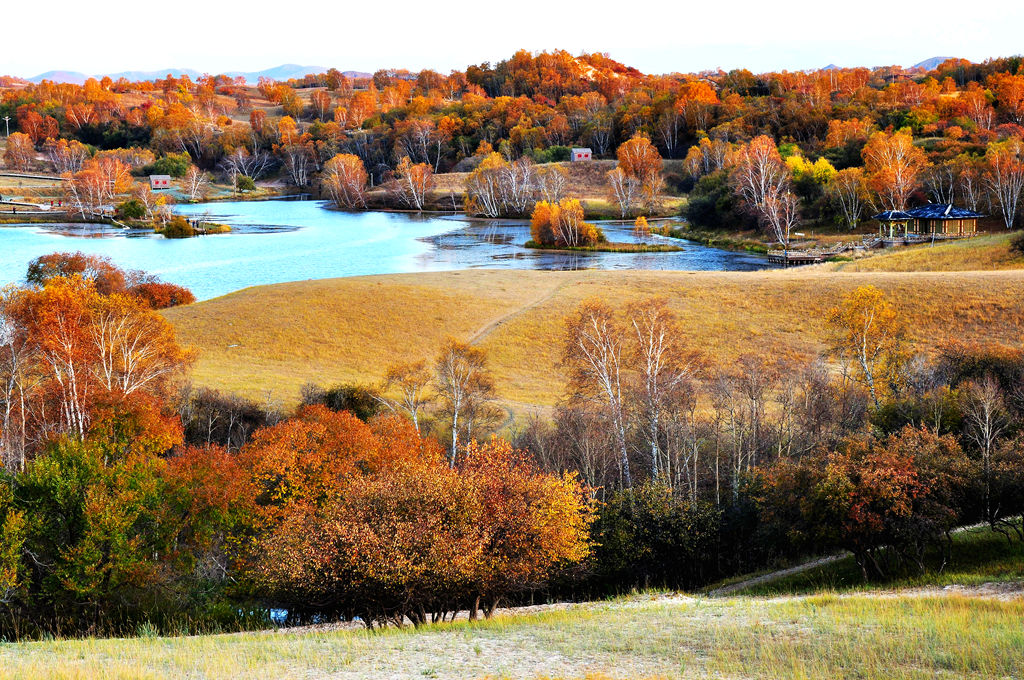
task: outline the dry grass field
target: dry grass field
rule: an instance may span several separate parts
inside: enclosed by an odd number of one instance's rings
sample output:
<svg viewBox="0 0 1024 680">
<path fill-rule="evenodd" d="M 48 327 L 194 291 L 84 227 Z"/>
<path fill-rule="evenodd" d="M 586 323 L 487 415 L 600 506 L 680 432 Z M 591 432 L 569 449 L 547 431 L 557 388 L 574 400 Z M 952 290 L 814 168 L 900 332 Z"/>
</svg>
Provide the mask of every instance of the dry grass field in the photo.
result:
<svg viewBox="0 0 1024 680">
<path fill-rule="evenodd" d="M 1024 271 L 935 272 L 837 272 L 828 264 L 782 271 L 736 272 L 580 271 L 562 272 L 484 270 L 362 277 L 293 283 L 247 289 L 216 299 L 166 312 L 184 341 L 201 349 L 194 373 L 194 382 L 263 399 L 269 394 L 286 404 L 294 404 L 304 382 L 378 381 L 389 363 L 431 357 L 447 335 L 472 341 L 487 350 L 501 398 L 511 406 L 555 404 L 564 384 L 558 365 L 564 316 L 583 300 L 597 295 L 615 306 L 646 296 L 663 296 L 681 319 L 688 340 L 720 367 L 728 367 L 743 353 L 771 354 L 783 359 L 806 360 L 823 351 L 826 332 L 823 317 L 842 295 L 860 285 L 873 284 L 886 291 L 904 312 L 918 348 L 924 352 L 952 339 L 1019 343 L 1024 329 Z"/>
<path fill-rule="evenodd" d="M 887 271 L 965 271 L 1015 269 L 1024 269 L 1024 256 L 1010 250 L 1010 244 L 1013 234 L 1004 232 L 996 234 L 980 236 L 969 240 L 951 241 L 894 249 L 851 262 L 835 264 L 835 270 L 844 272 Z"/>
<path fill-rule="evenodd" d="M 0 645 L 0 679 L 62 678 L 66 679 L 191 678 L 217 680 L 318 678 L 349 679 L 375 677 L 398 679 L 429 678 L 468 680 L 473 678 L 627 680 L 662 678 L 860 678 L 864 680 L 918 679 L 1019 678 L 1024 671 L 1024 599 L 913 590 L 903 593 L 768 597 L 704 598 L 653 594 L 603 602 L 545 608 L 529 614 L 508 613 L 486 621 L 378 631 L 317 629 L 209 636 L 37 642 Z"/>
</svg>

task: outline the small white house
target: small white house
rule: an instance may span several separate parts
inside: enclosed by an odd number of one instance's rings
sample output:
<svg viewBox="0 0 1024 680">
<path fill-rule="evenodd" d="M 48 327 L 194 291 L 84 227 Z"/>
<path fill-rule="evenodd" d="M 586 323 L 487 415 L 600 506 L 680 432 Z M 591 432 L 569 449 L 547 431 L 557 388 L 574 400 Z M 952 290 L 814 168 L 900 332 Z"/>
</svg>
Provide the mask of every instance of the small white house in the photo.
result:
<svg viewBox="0 0 1024 680">
<path fill-rule="evenodd" d="M 587 161 L 592 160 L 592 150 L 589 148 L 571 148 L 570 161 L 574 162 Z"/>
<path fill-rule="evenodd" d="M 168 175 L 150 175 L 149 177 L 151 189 L 156 190 L 167 189 L 171 189 L 171 177 Z"/>
</svg>

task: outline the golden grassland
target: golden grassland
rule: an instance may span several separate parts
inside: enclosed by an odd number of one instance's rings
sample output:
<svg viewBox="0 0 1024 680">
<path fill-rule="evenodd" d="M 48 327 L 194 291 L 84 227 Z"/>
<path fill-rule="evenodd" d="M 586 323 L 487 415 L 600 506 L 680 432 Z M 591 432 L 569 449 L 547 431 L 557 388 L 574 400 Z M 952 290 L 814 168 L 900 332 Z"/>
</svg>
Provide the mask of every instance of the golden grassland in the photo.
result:
<svg viewBox="0 0 1024 680">
<path fill-rule="evenodd" d="M 821 594 L 799 597 L 713 599 L 647 594 L 605 602 L 559 607 L 527 615 L 508 613 L 483 622 L 463 622 L 372 632 L 348 630 L 306 630 L 189 637 L 54 641 L 0 645 L 0 678 L 193 678 L 226 679 L 267 678 L 526 678 L 862 678 L 866 680 L 901 678 L 1015 678 L 1024 672 L 1024 600 L 908 592 L 876 595 Z"/>
<path fill-rule="evenodd" d="M 903 272 L 928 270 L 935 271 L 965 271 L 1019 269 L 1024 268 L 1024 256 L 1010 250 L 1010 242 L 1015 234 L 1004 232 L 964 240 L 948 241 L 893 249 L 851 262 L 835 263 L 835 270 L 844 272 L 897 271 Z"/>
<path fill-rule="evenodd" d="M 260 398 L 270 395 L 286 404 L 294 404 L 304 382 L 378 381 L 391 362 L 432 358 L 446 336 L 473 341 L 487 351 L 501 397 L 507 404 L 549 406 L 557 401 L 564 381 L 558 366 L 564 317 L 580 302 L 596 295 L 615 307 L 645 296 L 663 296 L 680 318 L 688 342 L 704 351 L 715 366 L 730 367 L 742 353 L 766 354 L 785 360 L 809 360 L 823 351 L 827 334 L 823 317 L 845 294 L 860 285 L 873 284 L 885 291 L 903 312 L 917 348 L 926 353 L 948 340 L 1019 343 L 1024 329 L 1024 273 L 1017 271 L 933 272 L 834 272 L 834 263 L 811 267 L 759 272 L 589 271 L 564 272 L 479 270 L 349 278 L 292 283 L 246 289 L 217 299 L 166 311 L 181 339 L 201 350 L 193 376 L 196 383 Z"/>
</svg>

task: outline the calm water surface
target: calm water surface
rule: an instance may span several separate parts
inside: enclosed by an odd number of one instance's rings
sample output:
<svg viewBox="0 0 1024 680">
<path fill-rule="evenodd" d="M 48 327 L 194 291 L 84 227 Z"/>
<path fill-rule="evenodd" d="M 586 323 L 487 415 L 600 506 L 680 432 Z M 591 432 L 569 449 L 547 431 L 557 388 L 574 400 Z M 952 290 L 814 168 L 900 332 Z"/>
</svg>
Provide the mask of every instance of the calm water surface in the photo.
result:
<svg viewBox="0 0 1024 680">
<path fill-rule="evenodd" d="M 228 202 L 179 206 L 178 212 L 191 216 L 208 215 L 211 220 L 232 225 L 233 233 L 173 241 L 150 233 L 79 225 L 49 225 L 0 228 L 0 285 L 22 281 L 28 263 L 38 256 L 57 251 L 80 251 L 108 256 L 119 266 L 147 271 L 192 289 L 198 299 L 207 299 L 250 286 L 300 280 L 346 276 L 478 268 L 539 269 L 551 270 L 588 269 L 752 270 L 768 266 L 761 256 L 727 251 L 656 236 L 649 240 L 684 245 L 683 252 L 638 254 L 598 253 L 561 253 L 527 250 L 521 246 L 529 239 L 528 224 L 520 221 L 483 222 L 456 216 L 416 216 L 384 212 L 350 213 L 327 210 L 320 201 L 277 200 L 249 202 Z M 635 242 L 629 225 L 602 224 L 610 240 Z"/>
</svg>

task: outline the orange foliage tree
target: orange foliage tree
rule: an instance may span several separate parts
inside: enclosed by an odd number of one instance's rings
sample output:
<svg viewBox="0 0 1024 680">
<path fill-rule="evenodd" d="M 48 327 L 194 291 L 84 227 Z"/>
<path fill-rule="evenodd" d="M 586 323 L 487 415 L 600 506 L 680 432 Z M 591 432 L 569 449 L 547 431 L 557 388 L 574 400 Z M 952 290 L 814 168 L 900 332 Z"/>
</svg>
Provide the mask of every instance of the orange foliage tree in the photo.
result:
<svg viewBox="0 0 1024 680">
<path fill-rule="evenodd" d="M 914 145 L 910 134 L 901 131 L 896 133 L 876 132 L 870 137 L 862 152 L 869 185 L 877 195 L 882 206 L 887 210 L 905 210 L 911 193 L 915 189 L 918 176 L 924 169 L 927 163 L 924 153 Z"/>
<path fill-rule="evenodd" d="M 346 413 L 335 413 L 321 407 L 309 407 L 292 420 L 258 432 L 239 455 L 239 463 L 253 486 L 257 532 L 243 547 L 244 570 L 257 593 L 289 607 L 289 616 L 297 621 L 318 612 L 361 620 L 368 626 L 412 620 L 417 625 L 484 604 L 488 614 L 503 596 L 541 585 L 559 567 L 585 558 L 589 552 L 588 529 L 592 519 L 588 493 L 572 476 L 543 475 L 504 442 L 470 446 L 462 468 L 451 468 L 435 442 L 421 438 L 409 421 L 391 416 L 367 424 Z"/>
<path fill-rule="evenodd" d="M 362 161 L 359 157 L 352 154 L 338 154 L 332 158 L 325 164 L 321 179 L 322 186 L 336 206 L 352 209 L 358 207 L 365 207 L 365 190 L 367 179 L 367 174 Z"/>
<path fill-rule="evenodd" d="M 953 436 L 938 436 L 926 429 L 907 428 L 884 439 L 849 439 L 833 453 L 821 454 L 805 462 L 780 461 L 768 472 L 765 499 L 770 517 L 789 533 L 819 546 L 843 547 L 853 553 L 865 579 L 890 575 L 896 567 L 911 565 L 923 573 L 927 548 L 940 545 L 947 555 L 950 532 L 966 505 L 965 493 L 970 487 L 971 463 Z"/>
<path fill-rule="evenodd" d="M 433 188 L 434 183 L 432 167 L 427 163 L 413 163 L 408 156 L 404 156 L 396 168 L 394 178 L 389 186 L 389 191 L 405 206 L 419 211 L 423 210 L 428 192 Z"/>
<path fill-rule="evenodd" d="M 633 192 L 623 190 L 631 183 L 635 184 L 635 204 L 642 210 L 650 212 L 656 209 L 659 195 L 663 185 L 662 170 L 662 159 L 656 147 L 645 137 L 638 134 L 617 148 L 618 166 L 609 175 L 609 181 L 612 187 L 613 194 L 624 216 L 630 211 L 633 204 Z"/>
<path fill-rule="evenodd" d="M 171 422 L 165 405 L 175 382 L 192 359 L 192 353 L 178 345 L 169 322 L 140 300 L 124 293 L 100 294 L 93 282 L 78 276 L 50 278 L 44 287 L 12 289 L 0 302 L 0 317 L 6 329 L 5 345 L 19 349 L 21 360 L 9 365 L 2 402 L 15 405 L 17 413 L 5 420 L 16 425 L 17 437 L 4 432 L 5 460 L 20 469 L 29 454 L 56 437 L 68 435 L 80 438 L 93 434 L 134 447 L 128 439 L 152 435 L 150 445 L 162 452 L 180 441 L 180 427 Z M 112 416 L 118 424 L 118 430 L 109 429 Z"/>
<path fill-rule="evenodd" d="M 20 132 L 16 132 L 7 137 L 4 155 L 4 161 L 7 168 L 22 171 L 30 167 L 35 156 L 34 144 L 29 136 Z"/>
<path fill-rule="evenodd" d="M 570 247 L 582 247 L 596 245 L 604 234 L 594 225 L 584 221 L 584 211 L 578 199 L 563 199 L 554 204 L 546 201 L 538 201 L 535 205 L 531 218 L 531 234 L 533 242 L 545 246 Z"/>
</svg>

